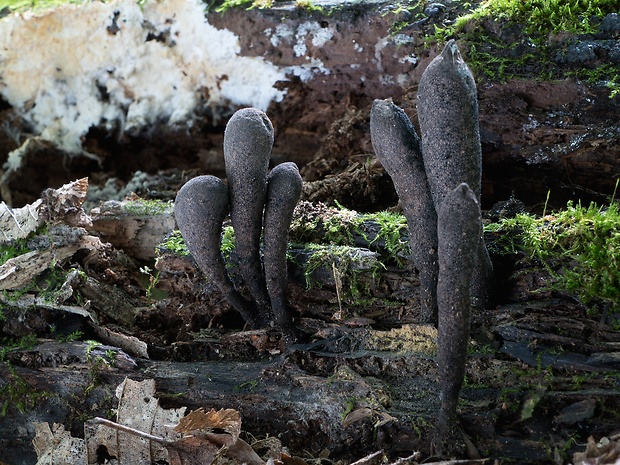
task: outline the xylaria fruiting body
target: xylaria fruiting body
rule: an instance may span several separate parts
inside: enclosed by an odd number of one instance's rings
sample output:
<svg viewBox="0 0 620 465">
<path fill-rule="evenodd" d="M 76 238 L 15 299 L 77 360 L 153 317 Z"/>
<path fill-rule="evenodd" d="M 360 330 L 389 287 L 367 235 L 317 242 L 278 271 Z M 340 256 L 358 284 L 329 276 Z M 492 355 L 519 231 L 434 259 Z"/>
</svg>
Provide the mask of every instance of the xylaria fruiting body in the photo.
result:
<svg viewBox="0 0 620 465">
<path fill-rule="evenodd" d="M 266 282 L 268 292 L 276 326 L 284 332 L 289 339 L 294 339 L 293 327 L 286 300 L 286 293 L 288 277 L 287 272 L 287 260 L 286 256 L 290 226 L 294 210 L 302 191 L 302 179 L 295 163 L 289 162 L 280 164 L 273 168 L 268 177 L 268 185 L 267 200 L 264 213 L 264 254 L 263 258 Z"/>
<path fill-rule="evenodd" d="M 263 211 L 266 199 L 268 167 L 274 139 L 273 125 L 263 111 L 253 108 L 247 108 L 238 111 L 232 116 L 226 127 L 224 137 L 224 152 L 226 171 L 231 198 L 231 220 L 235 234 L 235 248 L 239 261 L 239 269 L 245 283 L 257 306 L 260 319 L 264 325 L 270 320 L 269 302 L 260 255 L 260 239 L 262 228 Z"/>
<path fill-rule="evenodd" d="M 471 73 L 461 56 L 455 43 L 452 39 L 444 48 L 443 52 L 430 63 L 424 72 L 419 82 L 417 107 L 422 139 L 421 143 L 425 169 L 437 212 L 445 195 L 463 182 L 467 183 L 480 200 L 482 163 L 479 131 L 477 95 L 475 82 Z"/>
<path fill-rule="evenodd" d="M 410 242 L 414 264 L 418 270 L 420 278 L 421 313 L 420 322 L 437 324 L 437 306 L 436 293 L 438 269 L 437 256 L 437 215 L 426 177 L 419 139 L 412 124 L 403 110 L 388 100 L 375 100 L 372 107 L 370 119 L 371 138 L 375 153 L 392 179 L 400 200 L 408 226 Z"/>
<path fill-rule="evenodd" d="M 438 212 L 445 195 L 461 183 L 468 183 L 480 204 L 481 193 L 482 159 L 479 128 L 478 106 L 476 85 L 471 71 L 463 60 L 454 40 L 450 40 L 439 55 L 428 65 L 419 82 L 417 107 L 422 139 L 422 151 L 426 173 L 436 209 Z M 472 288 L 475 306 L 481 309 L 485 307 L 489 299 L 489 291 L 493 273 L 492 265 L 482 236 L 480 236 L 477 255 L 477 263 Z"/>
<path fill-rule="evenodd" d="M 199 267 L 205 274 L 210 282 L 216 285 L 229 302 L 241 315 L 251 327 L 256 327 L 257 323 L 254 315 L 252 304 L 237 292 L 228 275 L 220 249 L 221 237 L 223 221 L 228 213 L 229 201 L 229 196 L 227 187 L 218 177 L 206 175 L 194 178 L 187 182 L 180 190 L 176 196 L 174 210 L 177 223 L 188 249 Z"/>
<path fill-rule="evenodd" d="M 482 227 L 479 204 L 474 193 L 467 184 L 463 183 L 446 195 L 438 214 L 438 245 L 439 275 L 437 292 L 438 302 L 438 359 L 440 386 L 440 408 L 436 436 L 436 449 L 440 456 L 448 448 L 453 450 L 455 443 L 455 432 L 459 430 L 456 412 L 458 400 L 464 377 L 470 328 L 471 284 L 476 262 L 477 249 Z"/>
</svg>

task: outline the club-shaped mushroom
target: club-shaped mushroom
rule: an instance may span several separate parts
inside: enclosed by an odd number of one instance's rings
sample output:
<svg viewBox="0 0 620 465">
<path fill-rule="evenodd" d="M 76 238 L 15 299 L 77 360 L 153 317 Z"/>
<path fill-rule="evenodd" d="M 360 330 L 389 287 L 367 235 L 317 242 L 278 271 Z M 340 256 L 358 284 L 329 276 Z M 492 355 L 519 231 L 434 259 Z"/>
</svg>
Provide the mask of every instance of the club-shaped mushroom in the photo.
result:
<svg viewBox="0 0 620 465">
<path fill-rule="evenodd" d="M 198 266 L 212 283 L 216 285 L 228 301 L 241 315 L 251 327 L 257 327 L 257 322 L 254 314 L 253 305 L 236 290 L 228 274 L 220 249 L 223 221 L 228 213 L 229 201 L 229 196 L 227 187 L 220 179 L 214 176 L 207 175 L 194 178 L 187 182 L 179 191 L 175 200 L 174 211 L 177 224 L 187 246 Z"/>
<path fill-rule="evenodd" d="M 457 404 L 464 377 L 468 343 L 470 331 L 471 283 L 476 263 L 477 246 L 482 227 L 479 204 L 474 193 L 467 184 L 463 183 L 446 195 L 438 214 L 438 245 L 439 275 L 437 292 L 439 316 L 438 329 L 438 361 L 440 385 L 440 409 L 436 434 L 436 451 L 441 456 L 459 443 L 458 428 L 459 424 L 456 413 Z"/>
<path fill-rule="evenodd" d="M 247 108 L 238 111 L 232 116 L 226 127 L 224 137 L 224 155 L 231 200 L 231 220 L 235 235 L 235 248 L 239 262 L 239 271 L 257 307 L 259 324 L 266 326 L 272 318 L 260 254 L 260 241 L 264 207 L 266 202 L 268 166 L 274 139 L 273 125 L 263 111 L 253 108 Z"/>
<path fill-rule="evenodd" d="M 436 211 L 440 209 L 444 197 L 461 183 L 468 183 L 480 204 L 481 193 L 482 155 L 480 141 L 477 94 L 476 86 L 472 73 L 462 57 L 454 40 L 450 40 L 445 46 L 441 54 L 430 63 L 424 72 L 419 82 L 417 108 L 420 127 L 424 165 Z M 489 300 L 490 286 L 493 275 L 492 265 L 482 235 L 479 239 L 475 277 L 472 290 L 477 308 L 483 309 Z"/>
<path fill-rule="evenodd" d="M 295 339 L 292 322 L 286 299 L 287 281 L 287 260 L 286 256 L 290 226 L 294 210 L 302 191 L 302 179 L 295 163 L 289 162 L 280 164 L 273 168 L 268 177 L 268 190 L 264 216 L 264 266 L 266 283 L 276 327 L 282 331 L 287 342 L 291 342 Z"/>
<path fill-rule="evenodd" d="M 425 172 L 419 138 L 413 126 L 404 111 L 389 100 L 375 100 L 372 107 L 370 119 L 371 138 L 375 153 L 388 173 L 391 177 L 401 203 L 407 222 L 413 260 L 420 277 L 421 315 L 420 322 L 437 324 L 437 308 L 436 293 L 438 269 L 437 256 L 437 217 Z"/>
</svg>

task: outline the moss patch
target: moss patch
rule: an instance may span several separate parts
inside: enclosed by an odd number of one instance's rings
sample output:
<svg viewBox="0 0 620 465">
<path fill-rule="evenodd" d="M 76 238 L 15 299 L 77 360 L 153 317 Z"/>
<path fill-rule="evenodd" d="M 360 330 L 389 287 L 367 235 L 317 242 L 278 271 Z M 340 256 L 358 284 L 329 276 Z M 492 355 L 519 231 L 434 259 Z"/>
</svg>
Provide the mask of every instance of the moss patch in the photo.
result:
<svg viewBox="0 0 620 465">
<path fill-rule="evenodd" d="M 142 216 L 157 216 L 173 209 L 173 201 L 153 200 L 138 199 L 136 200 L 131 200 L 126 202 L 123 207 L 125 211 L 133 215 Z"/>
<path fill-rule="evenodd" d="M 525 32 L 531 36 L 542 37 L 551 33 L 567 32 L 578 34 L 588 34 L 596 32 L 599 20 L 609 13 L 617 13 L 620 7 L 620 2 L 616 0 L 491 0 L 482 3 L 470 13 L 459 18 L 450 29 L 456 33 L 467 28 L 472 21 L 482 21 L 486 19 L 503 20 L 516 24 L 522 24 Z"/>
<path fill-rule="evenodd" d="M 573 293 L 595 313 L 617 313 L 620 309 L 620 208 L 616 202 L 606 207 L 600 207 L 593 203 L 587 207 L 569 202 L 566 209 L 552 214 L 539 217 L 527 213 L 486 226 L 486 231 L 499 233 L 498 252 L 507 254 L 523 252 L 539 260 L 545 264 L 555 279 L 555 287 L 569 293 Z"/>
<path fill-rule="evenodd" d="M 574 0 L 490 0 L 485 2 L 456 2 L 449 8 L 462 12 L 446 21 L 435 23 L 427 31 L 427 42 L 437 42 L 440 47 L 450 38 L 459 39 L 463 44 L 462 50 L 464 57 L 477 79 L 504 80 L 516 78 L 534 78 L 546 80 L 573 78 L 586 81 L 592 84 L 607 85 L 610 89 L 610 97 L 615 97 L 620 89 L 620 84 L 617 80 L 620 73 L 620 64 L 598 57 L 605 54 L 605 44 L 598 44 L 602 50 L 591 54 L 593 61 L 565 58 L 580 47 L 588 47 L 589 41 L 598 37 L 600 23 L 607 14 L 620 12 L 620 0 L 600 0 L 596 1 Z"/>
</svg>

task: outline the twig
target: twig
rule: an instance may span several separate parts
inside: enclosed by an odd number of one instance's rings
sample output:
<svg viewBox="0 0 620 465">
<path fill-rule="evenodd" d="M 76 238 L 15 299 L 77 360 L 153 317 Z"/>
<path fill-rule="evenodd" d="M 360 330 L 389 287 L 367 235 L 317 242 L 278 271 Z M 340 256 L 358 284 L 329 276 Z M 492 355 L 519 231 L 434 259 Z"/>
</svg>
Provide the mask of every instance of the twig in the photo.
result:
<svg viewBox="0 0 620 465">
<path fill-rule="evenodd" d="M 173 445 L 173 442 L 157 436 L 152 435 L 130 427 L 116 423 L 112 421 L 98 417 L 96 417 L 88 421 L 88 423 L 93 424 L 100 424 L 116 430 L 120 431 L 136 436 L 168 446 Z"/>
</svg>

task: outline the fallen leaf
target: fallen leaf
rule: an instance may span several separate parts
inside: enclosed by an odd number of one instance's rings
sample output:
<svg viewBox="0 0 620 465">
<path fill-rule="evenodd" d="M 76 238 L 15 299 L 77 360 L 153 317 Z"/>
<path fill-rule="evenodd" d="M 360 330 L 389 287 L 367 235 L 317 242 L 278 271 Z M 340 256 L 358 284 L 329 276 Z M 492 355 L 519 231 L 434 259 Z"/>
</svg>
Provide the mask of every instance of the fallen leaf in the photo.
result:
<svg viewBox="0 0 620 465">
<path fill-rule="evenodd" d="M 35 423 L 35 437 L 32 442 L 38 458 L 37 465 L 54 465 L 58 464 L 67 465 L 83 465 L 85 457 L 85 444 L 83 439 L 72 437 L 69 432 L 65 431 L 64 426 L 59 424 L 53 424 L 51 428 L 48 422 L 43 423 Z"/>
<path fill-rule="evenodd" d="M 237 440 L 241 431 L 241 418 L 239 412 L 233 409 L 222 409 L 218 411 L 212 409 L 207 413 L 202 408 L 191 412 L 180 420 L 178 424 L 174 429 L 177 433 L 189 434 L 197 432 L 208 433 L 218 432 L 218 429 L 231 435 L 231 439 L 230 444 Z"/>
<path fill-rule="evenodd" d="M 87 442 L 87 461 L 89 465 L 97 463 L 97 450 L 106 450 L 108 455 L 117 458 L 119 465 L 129 465 L 143 463 L 152 463 L 160 460 L 164 461 L 168 459 L 168 453 L 167 444 L 181 439 L 181 435 L 173 430 L 171 426 L 177 424 L 185 412 L 185 407 L 177 409 L 164 409 L 159 406 L 158 400 L 154 397 L 155 391 L 155 381 L 151 379 L 139 382 L 127 378 L 117 387 L 116 394 L 119 399 L 119 404 L 117 412 L 117 421 L 118 427 L 113 427 L 109 424 L 98 424 L 96 428 L 85 428 L 85 435 Z M 127 427 L 134 432 L 123 431 L 121 427 Z"/>
</svg>

